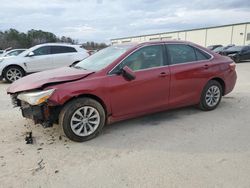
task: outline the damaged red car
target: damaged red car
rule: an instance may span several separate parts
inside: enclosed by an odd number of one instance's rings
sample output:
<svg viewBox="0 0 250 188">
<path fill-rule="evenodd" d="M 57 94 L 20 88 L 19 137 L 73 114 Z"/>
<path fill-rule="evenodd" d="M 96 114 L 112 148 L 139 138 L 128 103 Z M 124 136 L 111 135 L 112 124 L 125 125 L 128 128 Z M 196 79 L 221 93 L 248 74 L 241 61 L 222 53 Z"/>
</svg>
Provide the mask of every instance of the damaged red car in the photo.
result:
<svg viewBox="0 0 250 188">
<path fill-rule="evenodd" d="M 7 92 L 11 95 L 14 105 L 20 107 L 24 117 L 33 119 L 35 123 L 41 124 L 45 127 L 49 127 L 58 122 L 62 127 L 66 136 L 73 141 L 82 142 L 93 138 L 99 134 L 105 124 L 136 117 L 147 114 L 186 106 L 195 105 L 201 109 L 206 111 L 215 109 L 219 104 L 222 97 L 232 91 L 236 82 L 236 77 L 235 64 L 229 57 L 224 57 L 198 45 L 192 43 L 181 41 L 161 41 L 157 42 L 149 42 L 137 44 L 128 44 L 111 46 L 96 53 L 73 66 L 33 74 L 16 81 L 8 88 Z"/>
</svg>

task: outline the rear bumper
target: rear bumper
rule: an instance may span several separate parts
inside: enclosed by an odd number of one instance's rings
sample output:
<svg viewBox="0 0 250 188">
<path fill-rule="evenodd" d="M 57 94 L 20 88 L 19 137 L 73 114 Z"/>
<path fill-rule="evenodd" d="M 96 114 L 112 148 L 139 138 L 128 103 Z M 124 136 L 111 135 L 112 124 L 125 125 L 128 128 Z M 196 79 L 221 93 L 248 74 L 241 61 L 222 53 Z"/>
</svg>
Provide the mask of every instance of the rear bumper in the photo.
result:
<svg viewBox="0 0 250 188">
<path fill-rule="evenodd" d="M 231 73 L 230 71 L 226 77 L 225 82 L 225 88 L 224 95 L 226 95 L 231 92 L 234 88 L 236 84 L 237 79 L 237 75 L 236 71 L 231 71 Z"/>
</svg>

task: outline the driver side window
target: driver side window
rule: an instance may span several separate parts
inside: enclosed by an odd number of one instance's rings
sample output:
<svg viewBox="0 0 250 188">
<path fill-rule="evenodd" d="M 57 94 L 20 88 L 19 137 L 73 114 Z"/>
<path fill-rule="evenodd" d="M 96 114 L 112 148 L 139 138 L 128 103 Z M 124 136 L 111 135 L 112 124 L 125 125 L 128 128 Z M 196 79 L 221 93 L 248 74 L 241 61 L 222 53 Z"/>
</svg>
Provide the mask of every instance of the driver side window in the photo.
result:
<svg viewBox="0 0 250 188">
<path fill-rule="evenodd" d="M 152 45 L 154 46 L 150 46 L 144 47 L 135 52 L 124 60 L 121 64 L 122 67 L 128 66 L 128 67 L 134 71 L 135 71 L 152 68 L 155 67 L 164 66 L 163 59 L 162 45 Z"/>
<path fill-rule="evenodd" d="M 45 47 L 41 47 L 33 51 L 34 55 L 34 56 L 47 55 L 51 54 L 50 46 L 43 46 Z"/>
</svg>

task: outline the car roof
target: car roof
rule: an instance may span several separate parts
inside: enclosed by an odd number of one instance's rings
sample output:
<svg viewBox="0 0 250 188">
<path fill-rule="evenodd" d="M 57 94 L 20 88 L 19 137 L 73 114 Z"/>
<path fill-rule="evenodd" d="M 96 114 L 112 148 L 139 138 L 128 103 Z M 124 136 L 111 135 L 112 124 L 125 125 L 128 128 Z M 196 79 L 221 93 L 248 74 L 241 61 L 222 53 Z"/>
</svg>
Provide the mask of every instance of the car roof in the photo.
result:
<svg viewBox="0 0 250 188">
<path fill-rule="evenodd" d="M 137 47 L 149 45 L 160 44 L 189 44 L 197 46 L 197 44 L 187 41 L 179 40 L 163 40 L 159 41 L 155 41 L 139 42 L 129 42 L 121 44 L 116 44 L 112 46 L 126 46 Z"/>
<path fill-rule="evenodd" d="M 81 45 L 76 45 L 65 43 L 42 43 L 44 44 L 39 44 L 35 46 L 46 46 L 50 45 L 57 46 L 63 46 L 76 47 L 77 47 Z"/>
<path fill-rule="evenodd" d="M 129 42 L 121 44 L 116 44 L 119 45 L 144 45 L 151 44 L 155 44 L 170 43 L 168 44 L 175 43 L 180 43 L 191 44 L 191 42 L 180 40 L 158 40 L 160 41 L 155 41 L 139 42 Z"/>
</svg>

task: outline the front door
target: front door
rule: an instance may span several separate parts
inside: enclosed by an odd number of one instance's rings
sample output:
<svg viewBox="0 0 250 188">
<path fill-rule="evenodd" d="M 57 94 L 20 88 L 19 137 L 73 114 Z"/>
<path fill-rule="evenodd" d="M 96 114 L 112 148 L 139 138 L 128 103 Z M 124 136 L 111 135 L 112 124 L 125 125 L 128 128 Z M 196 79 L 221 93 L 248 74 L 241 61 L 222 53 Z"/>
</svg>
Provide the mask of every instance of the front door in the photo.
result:
<svg viewBox="0 0 250 188">
<path fill-rule="evenodd" d="M 148 112 L 148 111 L 163 107 L 167 107 L 168 103 L 169 91 L 170 78 L 169 71 L 169 67 L 165 64 L 165 60 L 163 50 L 164 49 L 162 45 L 153 45 L 144 47 L 138 50 L 131 55 L 126 58 L 123 62 L 119 64 L 113 72 L 116 72 L 116 69 L 120 69 L 125 66 L 127 66 L 135 72 L 136 78 L 131 81 L 127 81 L 122 75 L 112 74 L 109 77 L 109 84 L 111 100 L 112 116 L 116 117 L 121 116 L 138 113 Z"/>
<path fill-rule="evenodd" d="M 53 56 L 51 53 L 50 46 L 43 46 L 33 51 L 34 55 L 32 56 L 26 56 L 25 59 L 24 64 L 25 64 L 27 68 L 27 72 L 35 72 L 47 70 L 53 68 Z"/>
</svg>

